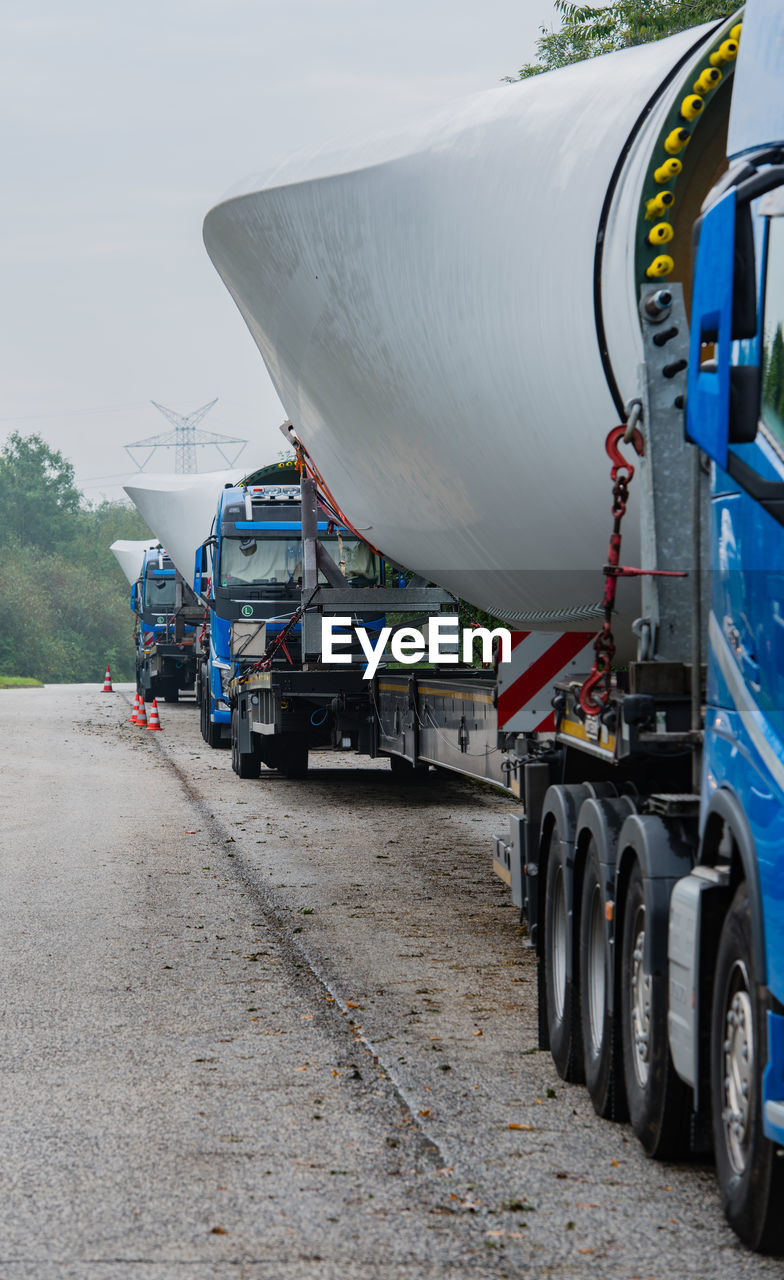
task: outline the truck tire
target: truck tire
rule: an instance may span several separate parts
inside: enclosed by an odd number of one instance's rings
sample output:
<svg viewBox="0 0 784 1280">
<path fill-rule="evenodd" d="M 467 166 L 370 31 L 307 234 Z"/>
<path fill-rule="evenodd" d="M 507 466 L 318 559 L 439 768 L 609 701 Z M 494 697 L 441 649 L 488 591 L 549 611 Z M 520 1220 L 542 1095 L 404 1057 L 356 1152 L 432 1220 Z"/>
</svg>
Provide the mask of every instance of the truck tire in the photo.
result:
<svg viewBox="0 0 784 1280">
<path fill-rule="evenodd" d="M 200 705 L 200 728 L 203 739 L 210 748 L 217 749 L 222 745 L 222 739 L 221 726 L 213 723 L 210 718 L 211 698 L 209 687 L 203 681 L 202 688 L 202 697 Z"/>
<path fill-rule="evenodd" d="M 715 1158 L 723 1208 L 730 1225 L 748 1247 L 767 1254 L 784 1252 L 784 1160 L 778 1156 L 776 1146 L 764 1136 L 762 1122 L 761 1083 L 767 1044 L 766 1017 L 754 968 L 749 897 L 745 882 L 737 890 L 721 932 L 716 963 L 711 1028 L 711 1095 Z"/>
<path fill-rule="evenodd" d="M 260 777 L 261 765 L 261 759 L 257 751 L 241 752 L 239 748 L 239 712 L 234 708 L 231 717 L 231 741 L 232 769 L 241 779 L 251 779 Z"/>
<path fill-rule="evenodd" d="M 649 974 L 644 967 L 646 914 L 644 885 L 639 863 L 635 861 L 629 881 L 624 905 L 621 962 L 621 1027 L 624 1085 L 632 1128 L 649 1156 L 660 1159 L 674 1159 L 687 1148 L 690 1129 L 690 1097 L 686 1086 L 675 1073 L 670 1057 L 667 1023 L 668 982 L 666 974 Z"/>
<path fill-rule="evenodd" d="M 569 944 L 569 931 L 573 928 L 572 916 L 567 899 L 569 881 L 567 876 L 566 859 L 562 846 L 558 828 L 555 824 L 551 834 L 546 877 L 544 956 L 545 962 L 545 997 L 549 1046 L 554 1064 L 562 1079 L 572 1082 L 582 1082 L 584 1078 L 583 1055 L 580 1030 L 578 988 L 575 974 L 569 981 L 567 975 L 567 955 Z"/>
<path fill-rule="evenodd" d="M 179 699 L 179 690 L 175 679 L 171 679 L 166 682 L 166 685 L 164 691 L 164 700 L 168 703 L 178 703 Z"/>
<path fill-rule="evenodd" d="M 627 1119 L 620 1056 L 620 1039 L 613 1013 L 612 986 L 614 981 L 613 956 L 607 919 L 607 897 L 605 879 L 595 842 L 592 837 L 587 849 L 581 897 L 580 922 L 580 1017 L 584 1059 L 585 1082 L 596 1113 L 602 1118 L 621 1120 Z"/>
</svg>

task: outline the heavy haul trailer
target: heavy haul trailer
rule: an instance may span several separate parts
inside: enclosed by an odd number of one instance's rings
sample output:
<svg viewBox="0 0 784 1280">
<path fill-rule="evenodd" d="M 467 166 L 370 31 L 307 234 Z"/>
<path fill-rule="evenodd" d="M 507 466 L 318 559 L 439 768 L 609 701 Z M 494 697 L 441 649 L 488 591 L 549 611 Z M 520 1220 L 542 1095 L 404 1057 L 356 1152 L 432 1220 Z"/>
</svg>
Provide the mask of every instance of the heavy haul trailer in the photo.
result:
<svg viewBox="0 0 784 1280">
<path fill-rule="evenodd" d="M 302 159 L 212 211 L 204 225 L 207 248 L 241 309 L 292 419 L 352 520 L 370 526 L 386 551 L 470 600 L 523 626 L 589 625 L 598 591 L 589 586 L 585 563 L 600 564 L 612 528 L 605 599 L 617 647 L 614 666 L 607 625 L 593 671 L 552 683 L 553 731 L 507 737 L 506 770 L 524 805 L 494 855 L 527 919 L 539 969 L 541 1037 L 566 1080 L 584 1079 L 599 1114 L 629 1119 L 649 1154 L 660 1156 L 713 1145 L 726 1218 L 752 1248 L 781 1251 L 784 1241 L 784 647 L 784 103 L 784 17 L 779 0 L 751 0 L 728 22 L 528 80 L 510 96 L 486 95 L 378 153 Z M 470 707 L 425 673 L 405 689 L 379 689 L 389 748 L 402 743 L 411 764 L 420 759 L 416 737 L 439 699 L 455 730 L 449 748 L 435 732 L 424 749 L 439 764 L 471 749 Z M 688 577 L 641 577 L 612 590 L 626 557 L 649 573 L 687 571 Z M 608 440 L 614 474 L 612 515 L 603 437 L 619 418 L 623 427 Z M 638 467 L 626 521 L 618 526 L 631 474 Z M 433 468 L 402 466 L 412 456 L 433 460 Z M 378 431 L 382 457 L 368 447 Z"/>
<path fill-rule="evenodd" d="M 177 702 L 181 692 L 193 689 L 197 664 L 196 651 L 197 628 L 202 622 L 204 610 L 166 552 L 159 546 L 145 550 L 139 579 L 132 584 L 130 607 L 135 616 L 136 675 L 138 691 L 147 703 L 160 696 L 168 702 Z"/>
</svg>

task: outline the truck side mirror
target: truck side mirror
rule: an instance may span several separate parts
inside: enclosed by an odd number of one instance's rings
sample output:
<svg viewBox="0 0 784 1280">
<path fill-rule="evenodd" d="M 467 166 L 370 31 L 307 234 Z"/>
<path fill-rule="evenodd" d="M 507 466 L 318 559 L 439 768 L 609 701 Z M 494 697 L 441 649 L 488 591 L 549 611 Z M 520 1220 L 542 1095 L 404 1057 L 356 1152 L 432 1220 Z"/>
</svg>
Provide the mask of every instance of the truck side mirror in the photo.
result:
<svg viewBox="0 0 784 1280">
<path fill-rule="evenodd" d="M 204 543 L 196 550 L 194 571 L 193 588 L 194 592 L 198 595 L 204 595 L 209 581 L 209 563 L 208 558 L 207 543 Z"/>
<path fill-rule="evenodd" d="M 695 228 L 696 253 L 691 312 L 691 330 L 686 423 L 686 436 L 725 470 L 727 466 L 729 443 L 749 443 L 756 437 L 760 394 L 760 369 L 755 366 L 730 366 L 732 341 L 757 335 L 757 308 L 753 229 L 749 202 L 738 205 L 736 188 L 732 188 L 700 218 Z M 713 347 L 714 357 L 701 363 L 704 346 Z"/>
<path fill-rule="evenodd" d="M 776 164 L 758 171 L 730 189 L 695 223 L 690 353 L 685 435 L 725 470 L 728 465 L 728 445 L 751 443 L 757 436 L 762 387 L 762 368 L 752 365 L 730 366 L 731 342 L 757 337 L 759 327 L 752 201 L 784 186 L 784 166 Z M 703 344 L 715 344 L 717 358 L 700 363 Z"/>
<path fill-rule="evenodd" d="M 139 586 L 139 581 L 133 583 L 131 587 L 130 606 L 131 611 L 135 613 L 139 613 L 139 594 L 138 590 Z"/>
</svg>

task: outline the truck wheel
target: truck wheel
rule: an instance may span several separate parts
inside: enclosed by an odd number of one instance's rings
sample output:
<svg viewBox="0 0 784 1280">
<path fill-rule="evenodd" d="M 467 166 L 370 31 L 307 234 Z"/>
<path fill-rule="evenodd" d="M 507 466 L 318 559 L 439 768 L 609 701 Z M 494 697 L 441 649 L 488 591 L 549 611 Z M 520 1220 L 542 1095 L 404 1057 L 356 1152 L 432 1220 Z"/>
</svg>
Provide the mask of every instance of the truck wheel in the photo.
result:
<svg viewBox="0 0 784 1280">
<path fill-rule="evenodd" d="M 221 726 L 213 723 L 210 719 L 211 698 L 209 690 L 205 688 L 200 706 L 200 726 L 203 739 L 210 748 L 217 749 L 222 745 L 222 739 Z"/>
<path fill-rule="evenodd" d="M 175 682 L 171 681 L 168 685 L 164 693 L 164 698 L 167 703 L 178 703 L 179 699 L 179 689 Z"/>
<path fill-rule="evenodd" d="M 746 883 L 739 886 L 721 932 L 716 964 L 711 1029 L 711 1089 L 715 1158 L 724 1212 L 733 1229 L 748 1247 L 764 1253 L 784 1252 L 784 1160 L 777 1155 L 775 1145 L 764 1136 L 762 1124 L 761 1079 L 766 1056 L 767 1034 L 765 1014 L 754 969 L 751 935 L 751 916 Z"/>
<path fill-rule="evenodd" d="M 256 752 L 242 753 L 239 748 L 239 718 L 238 711 L 234 709 L 231 716 L 231 741 L 232 769 L 241 779 L 251 779 L 260 777 L 261 763 L 260 757 Z"/>
<path fill-rule="evenodd" d="M 554 826 L 551 836 L 547 868 L 545 908 L 545 977 L 548 1036 L 551 1054 L 558 1073 L 562 1079 L 573 1082 L 583 1082 L 583 1056 L 580 1031 L 577 984 L 575 978 L 570 981 L 567 976 L 567 962 L 572 924 L 572 915 L 569 909 L 566 859 L 561 844 L 558 828 Z"/>
<path fill-rule="evenodd" d="M 621 1029 L 624 1081 L 630 1120 L 635 1133 L 648 1155 L 661 1159 L 675 1158 L 686 1146 L 689 1132 L 690 1106 L 687 1088 L 674 1071 L 670 1057 L 667 1024 L 667 974 L 650 974 L 645 967 L 645 936 L 647 912 L 642 875 L 636 860 L 629 881 L 624 910 L 621 965 Z"/>
<path fill-rule="evenodd" d="M 587 850 L 582 889 L 580 919 L 580 1016 L 584 1057 L 585 1082 L 597 1115 L 616 1120 L 627 1119 L 616 1021 L 612 1017 L 613 964 L 606 910 L 607 900 L 605 880 L 595 843 L 592 838 Z"/>
</svg>

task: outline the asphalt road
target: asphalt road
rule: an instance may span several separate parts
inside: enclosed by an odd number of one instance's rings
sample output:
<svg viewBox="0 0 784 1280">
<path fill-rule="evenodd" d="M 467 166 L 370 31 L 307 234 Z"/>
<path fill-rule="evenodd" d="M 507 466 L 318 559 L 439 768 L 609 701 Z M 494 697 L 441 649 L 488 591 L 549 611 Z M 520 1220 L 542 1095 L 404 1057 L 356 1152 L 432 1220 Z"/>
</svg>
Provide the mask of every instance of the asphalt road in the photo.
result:
<svg viewBox="0 0 784 1280">
<path fill-rule="evenodd" d="M 490 843 L 514 803 L 492 790 L 436 774 L 426 785 L 401 785 L 380 762 L 324 753 L 312 757 L 311 778 L 299 784 L 267 771 L 259 782 L 238 780 L 227 753 L 203 745 L 193 703 L 161 707 L 161 735 L 129 725 L 130 690 L 103 696 L 95 685 L 0 692 L 3 980 L 0 1080 L 0 1280 L 256 1277 L 278 1280 L 418 1277 L 781 1277 L 784 1266 L 746 1253 L 723 1223 L 710 1168 L 650 1163 L 627 1128 L 598 1121 L 582 1088 L 564 1085 L 536 1046 L 535 973 L 508 891 L 490 872 Z"/>
</svg>

